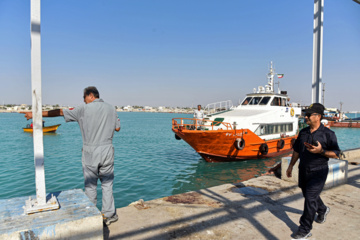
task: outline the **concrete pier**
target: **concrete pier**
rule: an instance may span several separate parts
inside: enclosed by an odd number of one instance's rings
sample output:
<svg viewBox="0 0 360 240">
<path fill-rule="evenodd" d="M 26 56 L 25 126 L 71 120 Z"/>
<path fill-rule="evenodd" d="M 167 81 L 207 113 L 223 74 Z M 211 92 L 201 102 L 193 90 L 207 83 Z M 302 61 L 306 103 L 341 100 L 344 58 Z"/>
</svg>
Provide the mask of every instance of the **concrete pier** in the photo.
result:
<svg viewBox="0 0 360 240">
<path fill-rule="evenodd" d="M 27 197 L 0 200 L 0 239 L 132 239 L 268 239 L 291 239 L 291 235 L 297 230 L 299 219 L 302 213 L 304 199 L 295 181 L 284 181 L 272 175 L 268 175 L 248 180 L 239 184 L 226 184 L 193 192 L 185 193 L 145 202 L 139 201 L 129 206 L 117 209 L 119 220 L 108 227 L 103 228 L 101 212 L 88 199 L 82 190 L 78 189 L 54 193 L 60 204 L 60 210 L 25 215 L 23 208 Z M 324 224 L 318 224 L 314 222 L 311 239 L 359 239 L 360 233 L 359 223 L 360 219 L 360 161 L 357 150 L 347 151 L 348 165 L 341 161 L 332 163 L 339 166 L 338 171 L 346 173 L 346 180 L 338 184 L 333 184 L 323 191 L 321 195 L 324 202 L 331 210 Z"/>
<path fill-rule="evenodd" d="M 52 194 L 59 199 L 60 209 L 52 211 L 42 212 L 26 215 L 23 208 L 28 197 L 23 197 L 0 200 L 0 240 L 17 240 L 62 239 L 103 239 L 103 230 L 102 215 L 95 205 L 91 203 L 83 191 L 79 189 L 74 190 L 63 191 Z"/>
<path fill-rule="evenodd" d="M 302 214 L 304 201 L 301 191 L 295 182 L 284 181 L 273 176 L 262 176 L 241 183 L 237 185 L 227 184 L 197 191 L 172 196 L 136 204 L 118 209 L 119 221 L 104 229 L 104 239 L 111 239 L 225 239 L 291 239 L 291 235 L 298 229 L 299 219 Z M 324 224 L 314 222 L 311 239 L 359 239 L 360 233 L 359 225 L 360 221 L 360 165 L 349 164 L 347 181 L 345 184 L 324 190 L 321 195 L 324 202 L 331 210 Z M 360 158 L 350 160 L 354 163 L 360 163 Z"/>
</svg>

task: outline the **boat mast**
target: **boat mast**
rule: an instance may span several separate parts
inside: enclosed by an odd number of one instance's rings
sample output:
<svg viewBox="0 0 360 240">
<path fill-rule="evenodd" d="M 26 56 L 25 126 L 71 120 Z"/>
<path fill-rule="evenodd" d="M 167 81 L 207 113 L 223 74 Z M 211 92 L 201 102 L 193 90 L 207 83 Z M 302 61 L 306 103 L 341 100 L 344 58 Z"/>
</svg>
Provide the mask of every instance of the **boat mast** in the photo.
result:
<svg viewBox="0 0 360 240">
<path fill-rule="evenodd" d="M 275 75 L 273 67 L 273 63 L 271 60 L 270 65 L 270 71 L 267 76 L 268 78 L 269 93 L 270 92 L 272 92 L 273 94 L 274 90 L 274 75 Z"/>
</svg>

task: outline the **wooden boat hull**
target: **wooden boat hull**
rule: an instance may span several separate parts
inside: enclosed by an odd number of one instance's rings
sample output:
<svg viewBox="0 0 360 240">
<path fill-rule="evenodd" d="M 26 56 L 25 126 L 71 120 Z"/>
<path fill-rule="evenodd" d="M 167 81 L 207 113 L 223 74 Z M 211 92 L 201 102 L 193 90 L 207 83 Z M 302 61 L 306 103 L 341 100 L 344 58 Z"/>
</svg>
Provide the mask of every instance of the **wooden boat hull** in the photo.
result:
<svg viewBox="0 0 360 240">
<path fill-rule="evenodd" d="M 186 142 L 198 152 L 206 161 L 211 162 L 236 161 L 251 159 L 257 159 L 273 157 L 285 154 L 291 152 L 293 142 L 296 138 L 296 136 L 274 139 L 265 141 L 248 129 L 234 130 L 192 130 L 173 128 L 173 132 L 180 138 Z M 244 147 L 240 150 L 236 147 L 236 143 L 240 138 L 245 142 Z M 260 149 L 262 144 L 266 144 L 268 149 L 266 153 Z"/>
<path fill-rule="evenodd" d="M 58 124 L 56 125 L 43 127 L 43 131 L 44 133 L 48 133 L 55 132 L 61 124 Z M 29 132 L 31 133 L 33 132 L 33 128 L 23 128 L 24 133 L 25 132 Z"/>
<path fill-rule="evenodd" d="M 339 122 L 329 121 L 329 123 L 330 127 L 334 127 L 349 128 L 360 128 L 360 122 Z"/>
</svg>

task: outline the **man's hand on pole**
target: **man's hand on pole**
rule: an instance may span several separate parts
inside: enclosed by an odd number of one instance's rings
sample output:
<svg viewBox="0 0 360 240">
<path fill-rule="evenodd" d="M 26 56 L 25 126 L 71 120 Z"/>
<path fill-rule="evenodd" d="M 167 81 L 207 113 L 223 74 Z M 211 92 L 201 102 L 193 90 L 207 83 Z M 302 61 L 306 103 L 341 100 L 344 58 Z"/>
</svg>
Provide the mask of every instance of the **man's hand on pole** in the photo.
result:
<svg viewBox="0 0 360 240">
<path fill-rule="evenodd" d="M 22 114 L 26 114 L 24 115 L 27 120 L 32 119 L 33 115 L 32 117 L 32 112 L 19 112 Z"/>
</svg>

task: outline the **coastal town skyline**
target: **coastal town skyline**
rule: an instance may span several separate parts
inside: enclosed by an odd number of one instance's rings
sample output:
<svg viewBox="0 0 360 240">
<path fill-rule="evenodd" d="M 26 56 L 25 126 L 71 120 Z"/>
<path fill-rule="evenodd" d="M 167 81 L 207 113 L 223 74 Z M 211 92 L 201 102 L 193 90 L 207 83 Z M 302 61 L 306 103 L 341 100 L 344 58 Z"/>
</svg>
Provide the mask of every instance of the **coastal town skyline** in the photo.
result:
<svg viewBox="0 0 360 240">
<path fill-rule="evenodd" d="M 276 72 L 284 75 L 280 83 L 280 89 L 287 91 L 291 101 L 306 105 L 311 102 L 313 3 L 280 1 L 272 2 L 258 2 L 184 1 L 180 2 L 156 1 L 145 2 L 123 1 L 64 1 L 58 2 L 42 1 L 42 20 L 41 24 L 42 44 L 42 81 L 43 103 L 75 106 L 83 104 L 82 89 L 93 84 L 99 89 L 101 98 L 114 105 L 163 106 L 193 107 L 230 99 L 235 105 L 255 88 L 267 84 L 266 77 L 270 61 L 274 62 Z M 344 111 L 355 111 L 360 109 L 353 99 L 358 90 L 360 71 L 357 65 L 358 61 L 360 29 L 360 5 L 350 1 L 325 1 L 324 13 L 323 81 L 325 85 L 325 107 L 340 108 L 340 101 Z M 30 2 L 5 0 L 0 2 L 0 30 L 6 37 L 0 39 L 0 104 L 31 104 L 30 57 Z"/>
</svg>

